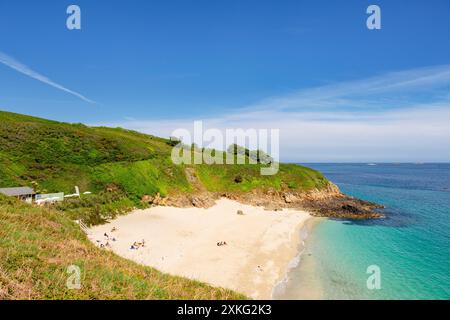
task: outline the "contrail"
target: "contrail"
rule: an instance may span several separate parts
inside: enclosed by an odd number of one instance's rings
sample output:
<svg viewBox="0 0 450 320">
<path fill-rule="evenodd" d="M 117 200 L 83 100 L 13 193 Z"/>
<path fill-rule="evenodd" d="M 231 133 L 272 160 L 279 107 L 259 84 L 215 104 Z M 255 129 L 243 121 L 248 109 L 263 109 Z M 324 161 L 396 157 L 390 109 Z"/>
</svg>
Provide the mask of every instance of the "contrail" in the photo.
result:
<svg viewBox="0 0 450 320">
<path fill-rule="evenodd" d="M 5 54 L 0 51 L 0 62 L 9 67 L 23 74 L 53 87 L 73 95 L 88 103 L 95 104 L 95 102 L 82 95 L 63 86 L 54 82 L 46 77 L 31 69 L 25 65 L 19 62 L 13 58 Z"/>
</svg>

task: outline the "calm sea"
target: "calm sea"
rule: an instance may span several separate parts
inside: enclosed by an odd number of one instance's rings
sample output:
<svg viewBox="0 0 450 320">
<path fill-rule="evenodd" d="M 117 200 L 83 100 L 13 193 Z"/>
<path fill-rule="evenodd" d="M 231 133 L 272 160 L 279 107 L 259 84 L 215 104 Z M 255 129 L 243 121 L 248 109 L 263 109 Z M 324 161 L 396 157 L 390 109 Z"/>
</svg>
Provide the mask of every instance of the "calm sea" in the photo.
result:
<svg viewBox="0 0 450 320">
<path fill-rule="evenodd" d="M 299 299 L 308 297 L 330 299 L 450 299 L 450 164 L 306 164 L 321 171 L 344 192 L 353 196 L 385 205 L 385 219 L 360 222 L 329 220 L 320 221 L 308 236 L 299 264 L 290 271 L 285 291 L 275 298 Z M 367 280 L 370 275 L 367 271 L 368 266 L 380 267 L 381 289 L 368 289 Z"/>
</svg>

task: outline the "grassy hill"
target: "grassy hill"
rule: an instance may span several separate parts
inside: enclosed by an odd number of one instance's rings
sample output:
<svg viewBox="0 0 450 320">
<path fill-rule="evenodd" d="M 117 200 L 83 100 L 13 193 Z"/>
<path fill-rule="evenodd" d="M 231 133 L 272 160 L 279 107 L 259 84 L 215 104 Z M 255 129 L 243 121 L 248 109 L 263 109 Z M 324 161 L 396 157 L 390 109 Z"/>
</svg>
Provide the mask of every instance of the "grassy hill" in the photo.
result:
<svg viewBox="0 0 450 320">
<path fill-rule="evenodd" d="M 199 191 L 222 192 L 248 192 L 254 189 L 298 190 L 303 191 L 327 186 L 328 182 L 318 171 L 292 164 L 282 164 L 278 174 L 271 176 L 260 176 L 260 165 L 174 165 L 170 159 L 172 144 L 169 140 L 119 128 L 91 127 L 80 124 L 70 124 L 0 111 L 0 187 L 30 186 L 40 193 L 64 192 L 72 193 L 76 185 L 83 191 L 92 191 L 91 195 L 66 200 L 55 208 L 39 208 L 0 195 L 0 299 L 191 299 L 239 299 L 245 297 L 228 290 L 213 288 L 198 282 L 167 275 L 119 257 L 112 253 L 95 247 L 72 220 L 81 218 L 88 224 L 97 224 L 139 206 L 145 206 L 140 201 L 143 196 L 160 193 L 163 197 L 182 194 L 194 194 Z M 67 269 L 71 264 L 81 267 L 81 290 L 70 290 L 66 287 Z M 196 178 L 194 182 L 190 178 L 193 172 Z"/>
<path fill-rule="evenodd" d="M 13 199 L 0 195 L 0 300 L 7 299 L 242 299 L 246 297 L 228 290 L 211 287 L 202 283 L 164 274 L 152 268 L 139 265 L 131 261 L 121 258 L 110 252 L 95 247 L 75 223 L 60 212 L 55 210 L 29 206 Z M 80 267 L 81 288 L 77 290 L 67 288 L 66 283 L 69 276 L 67 269 L 71 264 Z"/>
<path fill-rule="evenodd" d="M 188 190 L 189 186 L 183 175 L 170 170 L 180 171 L 180 169 L 168 163 L 170 152 L 170 145 L 163 139 L 117 128 L 93 128 L 80 124 L 68 124 L 0 111 L 0 182 L 2 186 L 29 184 L 33 181 L 37 182 L 39 189 L 44 192 L 53 191 L 73 192 L 73 187 L 77 185 L 84 190 L 100 191 L 109 183 L 124 184 L 121 174 L 123 170 L 129 170 L 130 176 L 139 180 L 141 175 L 145 176 L 144 190 L 131 190 L 137 185 L 129 186 L 122 185 L 130 195 L 146 191 L 152 192 L 157 191 L 165 193 L 168 185 L 174 189 Z M 113 177 L 105 176 L 105 171 L 112 172 Z M 153 189 L 147 190 L 151 185 Z"/>
<path fill-rule="evenodd" d="M 185 175 L 186 165 L 174 165 L 170 159 L 172 144 L 169 140 L 120 128 L 90 127 L 80 124 L 69 124 L 6 112 L 0 111 L 0 187 L 27 185 L 42 193 L 58 192 L 73 193 L 75 185 L 80 187 L 81 191 L 92 191 L 93 195 L 80 199 L 65 201 L 61 209 L 68 212 L 72 218 L 82 217 L 88 223 L 100 223 L 106 217 L 128 211 L 136 206 L 142 206 L 140 201 L 143 195 L 154 195 L 159 192 L 163 197 L 173 194 L 191 193 L 196 190 Z M 189 166 L 193 171 L 205 190 L 215 192 L 247 192 L 253 189 L 286 189 L 299 190 L 322 189 L 329 182 L 317 171 L 294 164 L 281 164 L 278 174 L 271 176 L 260 176 L 260 165 L 211 165 L 203 164 Z"/>
</svg>

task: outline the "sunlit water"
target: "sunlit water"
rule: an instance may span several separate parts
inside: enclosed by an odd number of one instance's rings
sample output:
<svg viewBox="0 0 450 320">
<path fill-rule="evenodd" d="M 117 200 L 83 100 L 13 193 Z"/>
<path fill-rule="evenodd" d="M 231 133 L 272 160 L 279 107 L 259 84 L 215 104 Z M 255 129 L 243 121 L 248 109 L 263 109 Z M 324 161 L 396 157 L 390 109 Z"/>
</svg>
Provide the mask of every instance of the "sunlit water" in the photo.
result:
<svg viewBox="0 0 450 320">
<path fill-rule="evenodd" d="M 385 219 L 360 222 L 325 220 L 316 224 L 309 236 L 298 266 L 291 270 L 286 289 L 275 298 L 291 299 L 312 298 L 337 299 L 450 299 L 450 164 L 307 164 L 319 170 L 340 187 L 343 192 L 356 197 L 385 205 Z M 370 274 L 366 273 L 367 268 L 372 265 L 379 266 L 381 273 L 381 289 L 368 290 L 367 281 Z"/>
</svg>

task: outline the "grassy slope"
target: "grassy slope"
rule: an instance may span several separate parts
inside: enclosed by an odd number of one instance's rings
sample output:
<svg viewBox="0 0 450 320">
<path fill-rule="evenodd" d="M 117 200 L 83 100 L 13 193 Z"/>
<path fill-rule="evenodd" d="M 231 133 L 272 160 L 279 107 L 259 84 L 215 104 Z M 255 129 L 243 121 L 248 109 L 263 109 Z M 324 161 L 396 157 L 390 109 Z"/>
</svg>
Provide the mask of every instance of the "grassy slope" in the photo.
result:
<svg viewBox="0 0 450 320">
<path fill-rule="evenodd" d="M 69 213 L 72 218 L 81 218 L 89 224 L 99 223 L 118 214 L 128 211 L 135 206 L 140 206 L 140 200 L 143 195 L 153 195 L 159 192 L 163 196 L 181 192 L 188 193 L 194 190 L 186 178 L 184 165 L 173 165 L 170 157 L 172 148 L 168 140 L 120 128 L 90 127 L 80 124 L 69 124 L 6 112 L 0 111 L 0 187 L 27 185 L 34 187 L 38 193 L 57 192 L 73 193 L 75 185 L 79 186 L 82 192 L 88 190 L 96 194 L 87 198 L 65 201 L 60 209 Z M 301 166 L 281 163 L 279 173 L 273 176 L 260 176 L 260 165 L 192 165 L 206 190 L 220 192 L 246 192 L 256 188 L 264 188 L 306 190 L 324 187 L 328 182 L 319 172 Z M 114 195 L 108 194 L 104 191 L 111 188 L 115 191 Z M 237 175 L 242 179 L 240 183 L 234 182 Z"/>
<path fill-rule="evenodd" d="M 260 175 L 260 170 L 261 166 L 252 164 L 234 165 L 210 165 L 204 164 L 196 166 L 196 170 L 199 178 L 208 190 L 220 192 L 227 191 L 241 191 L 246 192 L 258 188 L 262 189 L 273 188 L 278 190 L 282 189 L 307 190 L 315 188 L 321 188 L 329 182 L 318 172 L 309 168 L 294 164 L 281 164 L 278 173 L 272 176 L 267 175 L 265 176 Z M 233 183 L 236 176 L 242 177 L 242 182 L 238 183 Z"/>
<path fill-rule="evenodd" d="M 39 191 L 54 192 L 58 191 L 73 192 L 73 186 L 78 185 L 82 190 L 101 191 L 109 184 L 115 184 L 131 198 L 139 198 L 144 194 L 154 194 L 158 192 L 164 195 L 174 192 L 188 192 L 192 190 L 184 174 L 184 168 L 173 164 L 170 159 L 171 147 L 168 140 L 119 128 L 89 127 L 79 124 L 68 124 L 0 111 L 0 187 L 13 186 L 37 182 Z M 285 187 L 304 190 L 323 187 L 328 181 L 318 172 L 298 165 L 281 164 L 279 173 L 274 176 L 260 176 L 259 165 L 198 165 L 194 166 L 201 180 L 209 191 L 248 191 L 253 188 L 280 188 Z M 235 184 L 234 179 L 236 175 L 242 175 L 243 183 Z"/>
<path fill-rule="evenodd" d="M 76 224 L 56 210 L 32 207 L 0 195 L 0 299 L 194 299 L 240 299 L 245 297 L 227 290 L 212 287 L 202 283 L 160 273 L 152 268 L 142 266 L 117 256 L 110 252 L 96 248 L 80 230 Z M 81 267 L 81 290 L 70 290 L 65 286 L 69 275 L 66 271 L 68 266 L 73 264 Z"/>
<path fill-rule="evenodd" d="M 0 111 L 0 182 L 2 186 L 9 186 L 21 184 L 28 184 L 32 181 L 36 181 L 42 191 L 56 191 L 73 192 L 74 185 L 79 185 L 81 189 L 92 189 L 96 191 L 102 190 L 107 183 L 122 183 L 119 171 L 124 167 L 129 168 L 128 164 L 140 161 L 150 161 L 157 171 L 155 164 L 162 162 L 169 165 L 170 146 L 163 139 L 117 128 L 92 128 L 79 124 L 71 124 L 61 123 Z M 159 171 L 162 184 L 170 182 L 174 189 L 179 188 L 183 190 L 189 187 L 183 175 L 173 175 L 177 179 L 172 179 L 162 170 Z M 118 172 L 117 181 L 110 181 L 103 174 L 106 168 Z M 140 172 L 130 168 L 131 173 L 139 176 Z"/>
<path fill-rule="evenodd" d="M 82 191 L 91 190 L 95 195 L 65 201 L 60 210 L 36 208 L 0 196 L 0 298 L 49 298 L 53 299 L 114 298 L 128 299 L 159 298 L 212 298 L 244 298 L 227 290 L 211 288 L 201 283 L 163 274 L 151 268 L 143 267 L 103 250 L 97 249 L 71 220 L 82 217 L 88 223 L 102 223 L 104 219 L 129 210 L 138 204 L 142 195 L 159 193 L 166 195 L 176 192 L 192 192 L 194 188 L 187 181 L 184 167 L 174 165 L 170 160 L 171 147 L 168 140 L 118 128 L 93 128 L 78 124 L 63 123 L 0 111 L 0 187 L 23 185 L 33 186 L 38 192 L 73 192 L 73 186 L 78 185 Z M 244 192 L 256 188 L 265 188 L 306 190 L 323 187 L 328 181 L 317 171 L 299 166 L 281 164 L 279 173 L 274 176 L 260 176 L 258 165 L 197 165 L 193 166 L 200 180 L 208 191 L 231 191 Z M 66 268 L 73 263 L 82 268 L 82 290 L 68 290 L 65 285 L 67 278 Z M 243 182 L 235 183 L 236 176 L 240 176 Z M 114 192 L 104 192 L 113 186 Z"/>
</svg>

